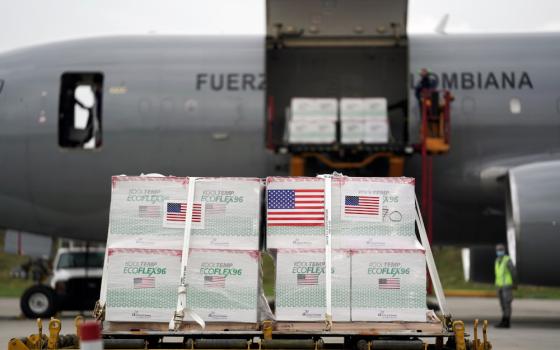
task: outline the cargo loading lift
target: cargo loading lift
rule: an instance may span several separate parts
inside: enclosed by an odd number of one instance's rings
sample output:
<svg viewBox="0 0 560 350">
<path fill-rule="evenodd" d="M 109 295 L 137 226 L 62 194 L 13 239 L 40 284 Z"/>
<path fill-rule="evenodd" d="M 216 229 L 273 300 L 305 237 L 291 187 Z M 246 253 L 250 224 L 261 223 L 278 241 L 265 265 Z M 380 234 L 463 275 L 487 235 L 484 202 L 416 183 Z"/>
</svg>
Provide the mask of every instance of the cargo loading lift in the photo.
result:
<svg viewBox="0 0 560 350">
<path fill-rule="evenodd" d="M 338 171 L 355 176 L 403 176 L 405 161 L 416 154 L 421 155 L 421 202 L 430 241 L 432 234 L 432 171 L 433 156 L 447 153 L 450 149 L 450 107 L 453 99 L 449 91 L 424 91 L 421 99 L 418 116 L 412 114 L 409 105 L 418 103 L 410 99 L 409 62 L 409 49 L 406 33 L 407 1 L 360 1 L 328 2 L 316 0 L 268 0 L 267 5 L 267 34 L 266 73 L 267 77 L 266 144 L 274 153 L 289 155 L 289 172 L 293 177 Z M 387 99 L 390 136 L 387 143 L 360 143 L 350 144 L 341 142 L 341 121 L 337 121 L 337 135 L 335 143 L 291 143 L 287 137 L 290 101 L 297 97 L 321 98 L 380 97 Z M 418 129 L 411 127 L 412 121 L 420 120 Z M 419 135 L 410 135 L 409 131 L 419 129 Z"/>
</svg>

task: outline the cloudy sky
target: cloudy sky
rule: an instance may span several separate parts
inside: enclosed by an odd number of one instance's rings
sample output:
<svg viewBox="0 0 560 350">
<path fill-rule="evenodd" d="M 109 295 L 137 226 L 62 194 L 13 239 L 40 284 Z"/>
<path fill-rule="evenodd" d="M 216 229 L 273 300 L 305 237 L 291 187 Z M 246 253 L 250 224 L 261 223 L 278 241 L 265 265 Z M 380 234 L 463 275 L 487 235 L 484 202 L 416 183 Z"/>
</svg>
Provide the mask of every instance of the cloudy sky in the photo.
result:
<svg viewBox="0 0 560 350">
<path fill-rule="evenodd" d="M 120 34 L 263 34 L 265 25 L 265 0 L 0 0 L 0 13 L 2 17 L 2 35 L 0 35 L 0 52 L 26 46 L 53 41 L 85 37 Z M 468 33 L 546 31 L 560 31 L 560 1 L 554 0 L 409 0 L 409 33 L 432 33 L 437 24 L 445 14 L 449 14 L 447 33 Z"/>
</svg>

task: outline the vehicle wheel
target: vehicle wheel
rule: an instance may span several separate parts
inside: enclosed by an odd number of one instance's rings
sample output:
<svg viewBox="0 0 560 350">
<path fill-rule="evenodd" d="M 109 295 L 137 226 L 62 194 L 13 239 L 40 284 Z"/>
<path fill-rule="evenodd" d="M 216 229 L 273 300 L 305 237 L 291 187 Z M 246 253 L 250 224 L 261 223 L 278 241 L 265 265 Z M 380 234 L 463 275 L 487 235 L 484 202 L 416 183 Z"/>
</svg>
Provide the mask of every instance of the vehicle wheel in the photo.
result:
<svg viewBox="0 0 560 350">
<path fill-rule="evenodd" d="M 56 313 L 56 296 L 54 291 L 47 286 L 41 285 L 35 285 L 28 288 L 23 294 L 20 300 L 20 309 L 27 318 L 49 318 Z"/>
</svg>

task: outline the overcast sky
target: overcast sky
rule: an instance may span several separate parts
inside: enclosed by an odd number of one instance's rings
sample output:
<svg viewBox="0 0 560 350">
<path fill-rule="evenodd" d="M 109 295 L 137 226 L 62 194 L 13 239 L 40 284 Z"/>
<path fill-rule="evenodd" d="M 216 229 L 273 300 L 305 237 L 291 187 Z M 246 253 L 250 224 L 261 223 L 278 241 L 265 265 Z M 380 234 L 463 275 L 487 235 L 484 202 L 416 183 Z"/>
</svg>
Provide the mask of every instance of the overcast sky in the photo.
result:
<svg viewBox="0 0 560 350">
<path fill-rule="evenodd" d="M 128 34 L 263 34 L 265 25 L 265 0 L 0 0 L 0 13 L 2 17 L 2 33 L 0 37 L 0 52 L 16 48 L 42 43 L 83 37 Z M 409 0 L 408 28 L 410 33 L 432 33 L 437 24 L 445 14 L 450 14 L 446 31 L 451 34 L 464 33 L 560 31 L 560 0 Z"/>
</svg>

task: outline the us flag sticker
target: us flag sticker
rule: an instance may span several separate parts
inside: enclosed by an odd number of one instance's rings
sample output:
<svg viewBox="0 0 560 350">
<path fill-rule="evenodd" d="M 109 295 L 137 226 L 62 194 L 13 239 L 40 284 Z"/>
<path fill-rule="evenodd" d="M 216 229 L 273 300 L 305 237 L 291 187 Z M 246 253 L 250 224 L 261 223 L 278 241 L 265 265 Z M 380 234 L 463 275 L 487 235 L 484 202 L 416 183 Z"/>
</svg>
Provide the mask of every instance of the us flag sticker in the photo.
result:
<svg viewBox="0 0 560 350">
<path fill-rule="evenodd" d="M 378 194 L 345 193 L 343 193 L 341 200 L 341 219 L 347 221 L 382 222 L 383 214 L 382 206 L 383 196 Z"/>
<path fill-rule="evenodd" d="M 164 202 L 163 209 L 163 227 L 170 228 L 184 228 L 186 219 L 187 209 L 187 202 L 183 200 L 168 200 Z M 191 229 L 204 229 L 205 210 L 205 206 L 200 203 L 195 202 L 193 203 L 192 220 Z"/>
</svg>

